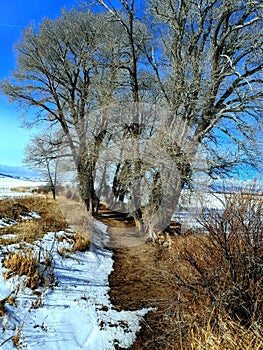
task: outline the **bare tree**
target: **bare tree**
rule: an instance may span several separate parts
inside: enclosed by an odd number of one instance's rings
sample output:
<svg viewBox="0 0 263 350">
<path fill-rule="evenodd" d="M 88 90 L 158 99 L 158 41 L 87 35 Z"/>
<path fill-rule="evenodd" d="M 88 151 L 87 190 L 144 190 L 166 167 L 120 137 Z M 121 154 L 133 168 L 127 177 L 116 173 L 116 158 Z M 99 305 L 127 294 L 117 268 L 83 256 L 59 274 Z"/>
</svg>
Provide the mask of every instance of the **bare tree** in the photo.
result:
<svg viewBox="0 0 263 350">
<path fill-rule="evenodd" d="M 154 28 L 159 34 L 150 54 L 146 47 L 142 47 L 155 74 L 159 89 L 171 112 L 166 124 L 172 129 L 179 128 L 185 125 L 185 129 L 181 129 L 181 140 L 189 139 L 182 146 L 181 142 L 170 137 L 164 146 L 165 150 L 173 159 L 177 159 L 177 169 L 182 187 L 189 183 L 192 173 L 192 161 L 201 145 L 208 162 L 207 171 L 211 177 L 226 174 L 238 164 L 256 165 L 258 161 L 258 154 L 253 146 L 255 131 L 262 124 L 263 78 L 262 50 L 263 30 L 263 8 L 262 1 L 216 0 L 171 1 L 167 0 L 162 1 L 148 0 L 148 12 L 154 16 L 155 21 Z M 191 142 L 193 147 L 188 147 Z M 187 130 L 188 135 L 183 133 Z"/>
<path fill-rule="evenodd" d="M 120 48 L 122 44 L 122 35 L 117 25 L 109 21 L 105 14 L 95 14 L 89 11 L 73 11 L 65 12 L 56 20 L 44 19 L 37 32 L 31 26 L 25 30 L 22 39 L 17 46 L 18 66 L 11 79 L 2 82 L 2 90 L 9 96 L 11 101 L 17 101 L 24 107 L 32 107 L 38 109 L 31 123 L 41 120 L 46 120 L 53 124 L 57 124 L 63 132 L 67 139 L 67 144 L 71 151 L 79 178 L 79 187 L 81 196 L 89 210 L 93 211 L 97 200 L 94 188 L 94 171 L 100 145 L 106 135 L 105 122 L 102 114 L 96 116 L 96 120 L 91 122 L 89 118 L 91 111 L 111 102 L 114 98 L 114 93 L 118 94 L 119 82 L 120 78 L 118 68 L 123 54 Z"/>
<path fill-rule="evenodd" d="M 122 28 L 126 42 L 126 46 L 127 58 L 119 68 L 124 72 L 127 80 L 127 85 L 131 92 L 128 96 L 128 102 L 133 102 L 133 114 L 128 124 L 124 124 L 122 138 L 125 139 L 129 138 L 134 140 L 133 144 L 135 148 L 136 157 L 134 157 L 132 162 L 128 159 L 124 159 L 122 163 L 117 164 L 112 188 L 115 196 L 122 202 L 125 196 L 131 198 L 133 202 L 132 206 L 135 210 L 133 214 L 138 222 L 140 231 L 144 231 L 144 225 L 142 215 L 142 200 L 144 195 L 142 189 L 143 165 L 143 160 L 139 145 L 141 140 L 145 138 L 148 130 L 148 136 L 153 125 L 145 123 L 145 117 L 141 117 L 142 110 L 141 103 L 154 103 L 155 94 L 155 90 L 154 86 L 155 78 L 149 68 L 145 66 L 146 58 L 145 52 L 141 46 L 148 49 L 152 36 L 149 32 L 147 25 L 143 20 L 143 16 L 138 16 L 139 8 L 134 0 L 120 0 L 118 8 L 109 0 L 95 0 L 97 4 L 104 8 L 113 20 L 118 22 Z M 153 118 L 146 118 L 149 122 Z"/>
<path fill-rule="evenodd" d="M 62 159 L 65 155 L 63 148 L 64 145 L 61 138 L 46 132 L 36 136 L 32 138 L 30 143 L 26 146 L 25 151 L 25 156 L 23 162 L 30 168 L 42 174 L 47 181 L 53 196 L 54 201 L 56 198 L 56 192 L 58 183 L 59 171 L 59 167 L 61 163 Z"/>
<path fill-rule="evenodd" d="M 222 170 L 231 166 L 232 159 L 217 158 L 220 140 L 224 142 L 232 142 L 237 146 L 232 149 L 238 152 L 238 157 L 253 163 L 253 153 L 250 146 L 254 128 L 260 121 L 263 100 L 262 87 L 263 80 L 262 73 L 263 6 L 261 1 L 206 0 L 202 1 L 160 1 L 149 0 L 149 10 L 154 16 L 158 26 L 161 51 L 148 57 L 149 62 L 156 73 L 160 88 L 172 112 L 170 121 L 171 125 L 179 119 L 185 120 L 192 131 L 197 146 L 201 143 L 213 152 L 215 162 L 211 164 L 211 172 L 218 167 Z"/>
<path fill-rule="evenodd" d="M 263 10 L 261 1 L 222 0 L 164 1 L 151 0 L 147 2 L 147 16 L 137 12 L 135 0 L 120 0 L 116 6 L 107 0 L 94 1 L 105 12 L 79 11 L 64 12 L 56 21 L 45 19 L 36 33 L 31 26 L 25 30 L 23 40 L 17 45 L 18 57 L 18 67 L 11 80 L 2 81 L 2 90 L 14 101 L 20 102 L 27 107 L 36 107 L 39 112 L 34 120 L 42 118 L 59 125 L 67 139 L 79 177 L 80 193 L 88 208 L 93 212 L 98 200 L 94 186 L 96 166 L 103 147 L 110 147 L 121 138 L 134 145 L 132 164 L 127 158 L 115 164 L 115 171 L 113 189 L 118 196 L 133 196 L 137 216 L 142 222 L 142 190 L 146 185 L 150 217 L 148 227 L 153 236 L 169 220 L 178 202 L 182 188 L 191 186 L 191 179 L 195 169 L 194 162 L 201 149 L 208 159 L 208 172 L 210 176 L 226 173 L 240 162 L 254 164 L 257 160 L 252 141 L 254 128 L 261 122 L 263 92 L 262 59 Z M 153 127 L 153 118 L 145 118 L 139 105 L 146 102 L 152 104 L 157 102 L 167 110 Z M 120 114 L 105 107 L 121 102 L 133 102 L 133 117 L 122 121 Z"/>
</svg>

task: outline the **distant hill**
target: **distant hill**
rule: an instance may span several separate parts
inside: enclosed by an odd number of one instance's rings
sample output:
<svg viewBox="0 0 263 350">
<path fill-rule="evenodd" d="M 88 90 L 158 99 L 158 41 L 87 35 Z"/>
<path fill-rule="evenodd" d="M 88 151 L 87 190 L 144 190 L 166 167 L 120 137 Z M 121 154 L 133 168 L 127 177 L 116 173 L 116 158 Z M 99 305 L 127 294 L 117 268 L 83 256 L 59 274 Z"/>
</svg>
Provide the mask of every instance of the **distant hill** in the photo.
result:
<svg viewBox="0 0 263 350">
<path fill-rule="evenodd" d="M 248 191 L 253 189 L 262 190 L 263 184 L 262 186 L 262 181 L 258 180 L 255 182 L 253 178 L 249 179 L 240 179 L 232 177 L 232 178 L 219 179 L 213 180 L 207 177 L 196 177 L 192 184 L 192 188 L 197 191 L 210 192 L 215 192 L 219 193 L 230 192 Z"/>
<path fill-rule="evenodd" d="M 1 165 L 0 163 L 0 177 L 5 177 L 18 179 L 31 180 L 39 180 L 41 179 L 41 175 L 36 172 L 26 168 L 22 166 L 11 166 Z"/>
</svg>

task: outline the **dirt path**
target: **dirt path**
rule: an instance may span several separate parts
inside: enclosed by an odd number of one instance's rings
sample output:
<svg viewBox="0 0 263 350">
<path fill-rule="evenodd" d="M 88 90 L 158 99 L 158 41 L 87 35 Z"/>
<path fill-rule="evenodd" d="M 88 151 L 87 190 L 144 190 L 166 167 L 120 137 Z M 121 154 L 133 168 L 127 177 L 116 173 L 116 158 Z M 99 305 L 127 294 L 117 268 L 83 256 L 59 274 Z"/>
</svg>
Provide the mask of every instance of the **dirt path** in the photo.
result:
<svg viewBox="0 0 263 350">
<path fill-rule="evenodd" d="M 106 213 L 106 215 L 100 215 L 99 219 L 108 225 L 108 231 L 110 238 L 110 247 L 114 253 L 114 269 L 109 277 L 110 287 L 110 298 L 113 305 L 119 310 L 137 310 L 146 307 L 158 307 L 158 311 L 149 313 L 146 317 L 136 341 L 131 349 L 141 350 L 142 349 L 165 349 L 162 345 L 158 345 L 156 341 L 156 333 L 161 332 L 162 324 L 163 312 L 169 305 L 173 290 L 169 286 L 169 280 L 165 284 L 167 264 L 166 263 L 169 259 L 169 254 L 168 250 L 157 247 L 150 242 L 146 243 L 144 238 L 140 237 L 136 229 L 133 221 L 123 218 L 114 217 L 114 214 Z"/>
</svg>

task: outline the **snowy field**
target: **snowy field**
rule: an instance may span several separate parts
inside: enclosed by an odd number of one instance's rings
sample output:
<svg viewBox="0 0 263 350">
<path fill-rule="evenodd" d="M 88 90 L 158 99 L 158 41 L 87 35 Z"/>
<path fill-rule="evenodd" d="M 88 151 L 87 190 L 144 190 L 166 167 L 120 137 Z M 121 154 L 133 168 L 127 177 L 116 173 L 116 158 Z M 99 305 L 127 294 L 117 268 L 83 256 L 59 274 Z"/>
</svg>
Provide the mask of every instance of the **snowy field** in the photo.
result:
<svg viewBox="0 0 263 350">
<path fill-rule="evenodd" d="M 57 241 L 55 232 L 48 232 L 41 241 L 36 241 L 33 246 L 28 244 L 28 249 L 32 248 L 34 253 L 39 257 L 39 261 L 43 260 L 48 252 L 52 259 L 54 278 L 54 284 L 52 288 L 43 286 L 34 291 L 24 286 L 25 276 L 20 277 L 14 276 L 7 280 L 4 279 L 5 268 L 1 263 L 6 253 L 19 251 L 20 245 L 0 246 L 0 303 L 8 297 L 15 297 L 15 304 L 5 303 L 6 312 L 0 319 L 0 348 L 4 350 L 17 349 L 13 344 L 14 335 L 19 334 L 19 341 L 22 349 L 37 350 L 75 350 L 79 349 L 94 350 L 106 350 L 115 349 L 117 345 L 123 348 L 128 348 L 135 341 L 136 333 L 140 328 L 140 323 L 146 313 L 151 310 L 125 311 L 117 312 L 110 302 L 108 293 L 109 289 L 108 277 L 113 268 L 112 253 L 102 247 L 92 245 L 89 251 L 85 252 L 69 253 L 61 256 L 58 252 L 62 247 L 69 247 L 66 231 L 58 234 L 66 239 Z M 26 181 L 7 179 L 0 179 L 2 188 L 6 189 L 5 195 L 10 192 L 11 187 L 22 186 L 36 186 L 35 182 L 31 184 Z M 94 230 L 107 241 L 106 225 L 94 220 Z M 33 212 L 32 216 L 38 214 Z"/>
<path fill-rule="evenodd" d="M 189 190 L 183 190 L 181 198 L 179 204 L 179 208 L 177 212 L 173 215 L 172 220 L 182 223 L 182 227 L 189 229 L 200 228 L 203 226 L 199 223 L 198 219 L 203 209 L 214 209 L 220 212 L 224 209 L 225 205 L 226 195 L 222 193 L 211 193 L 199 191 L 193 192 Z"/>
<path fill-rule="evenodd" d="M 30 195 L 32 195 L 32 192 L 18 192 L 12 191 L 13 188 L 22 187 L 26 187 L 32 189 L 37 188 L 35 187 L 43 185 L 43 182 L 35 181 L 28 181 L 20 179 L 11 178 L 5 177 L 0 177 L 0 199 L 7 198 L 24 197 Z"/>
</svg>

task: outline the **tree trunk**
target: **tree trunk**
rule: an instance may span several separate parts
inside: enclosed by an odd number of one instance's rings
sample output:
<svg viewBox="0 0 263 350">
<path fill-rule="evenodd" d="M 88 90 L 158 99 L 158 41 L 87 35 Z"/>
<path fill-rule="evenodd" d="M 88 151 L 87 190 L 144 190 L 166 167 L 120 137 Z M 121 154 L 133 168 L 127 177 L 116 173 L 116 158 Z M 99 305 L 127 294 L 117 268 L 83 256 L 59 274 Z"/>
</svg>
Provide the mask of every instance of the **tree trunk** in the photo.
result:
<svg viewBox="0 0 263 350">
<path fill-rule="evenodd" d="M 149 204 L 146 208 L 146 215 L 145 224 L 147 231 L 147 237 L 153 240 L 155 240 L 157 236 L 163 232 L 166 227 L 170 224 L 172 217 L 178 206 L 178 205 L 182 190 L 184 186 L 184 182 L 178 172 L 173 171 L 169 172 L 169 169 L 164 169 L 157 173 L 154 180 L 154 186 L 153 186 L 151 199 Z"/>
<path fill-rule="evenodd" d="M 92 215 L 93 215 L 97 212 L 99 203 L 99 200 L 96 194 L 96 192 L 94 186 L 94 171 L 93 167 L 89 162 L 87 167 L 86 165 L 80 162 L 78 165 L 79 190 L 79 191 L 81 199 L 84 201 L 88 212 Z"/>
</svg>

